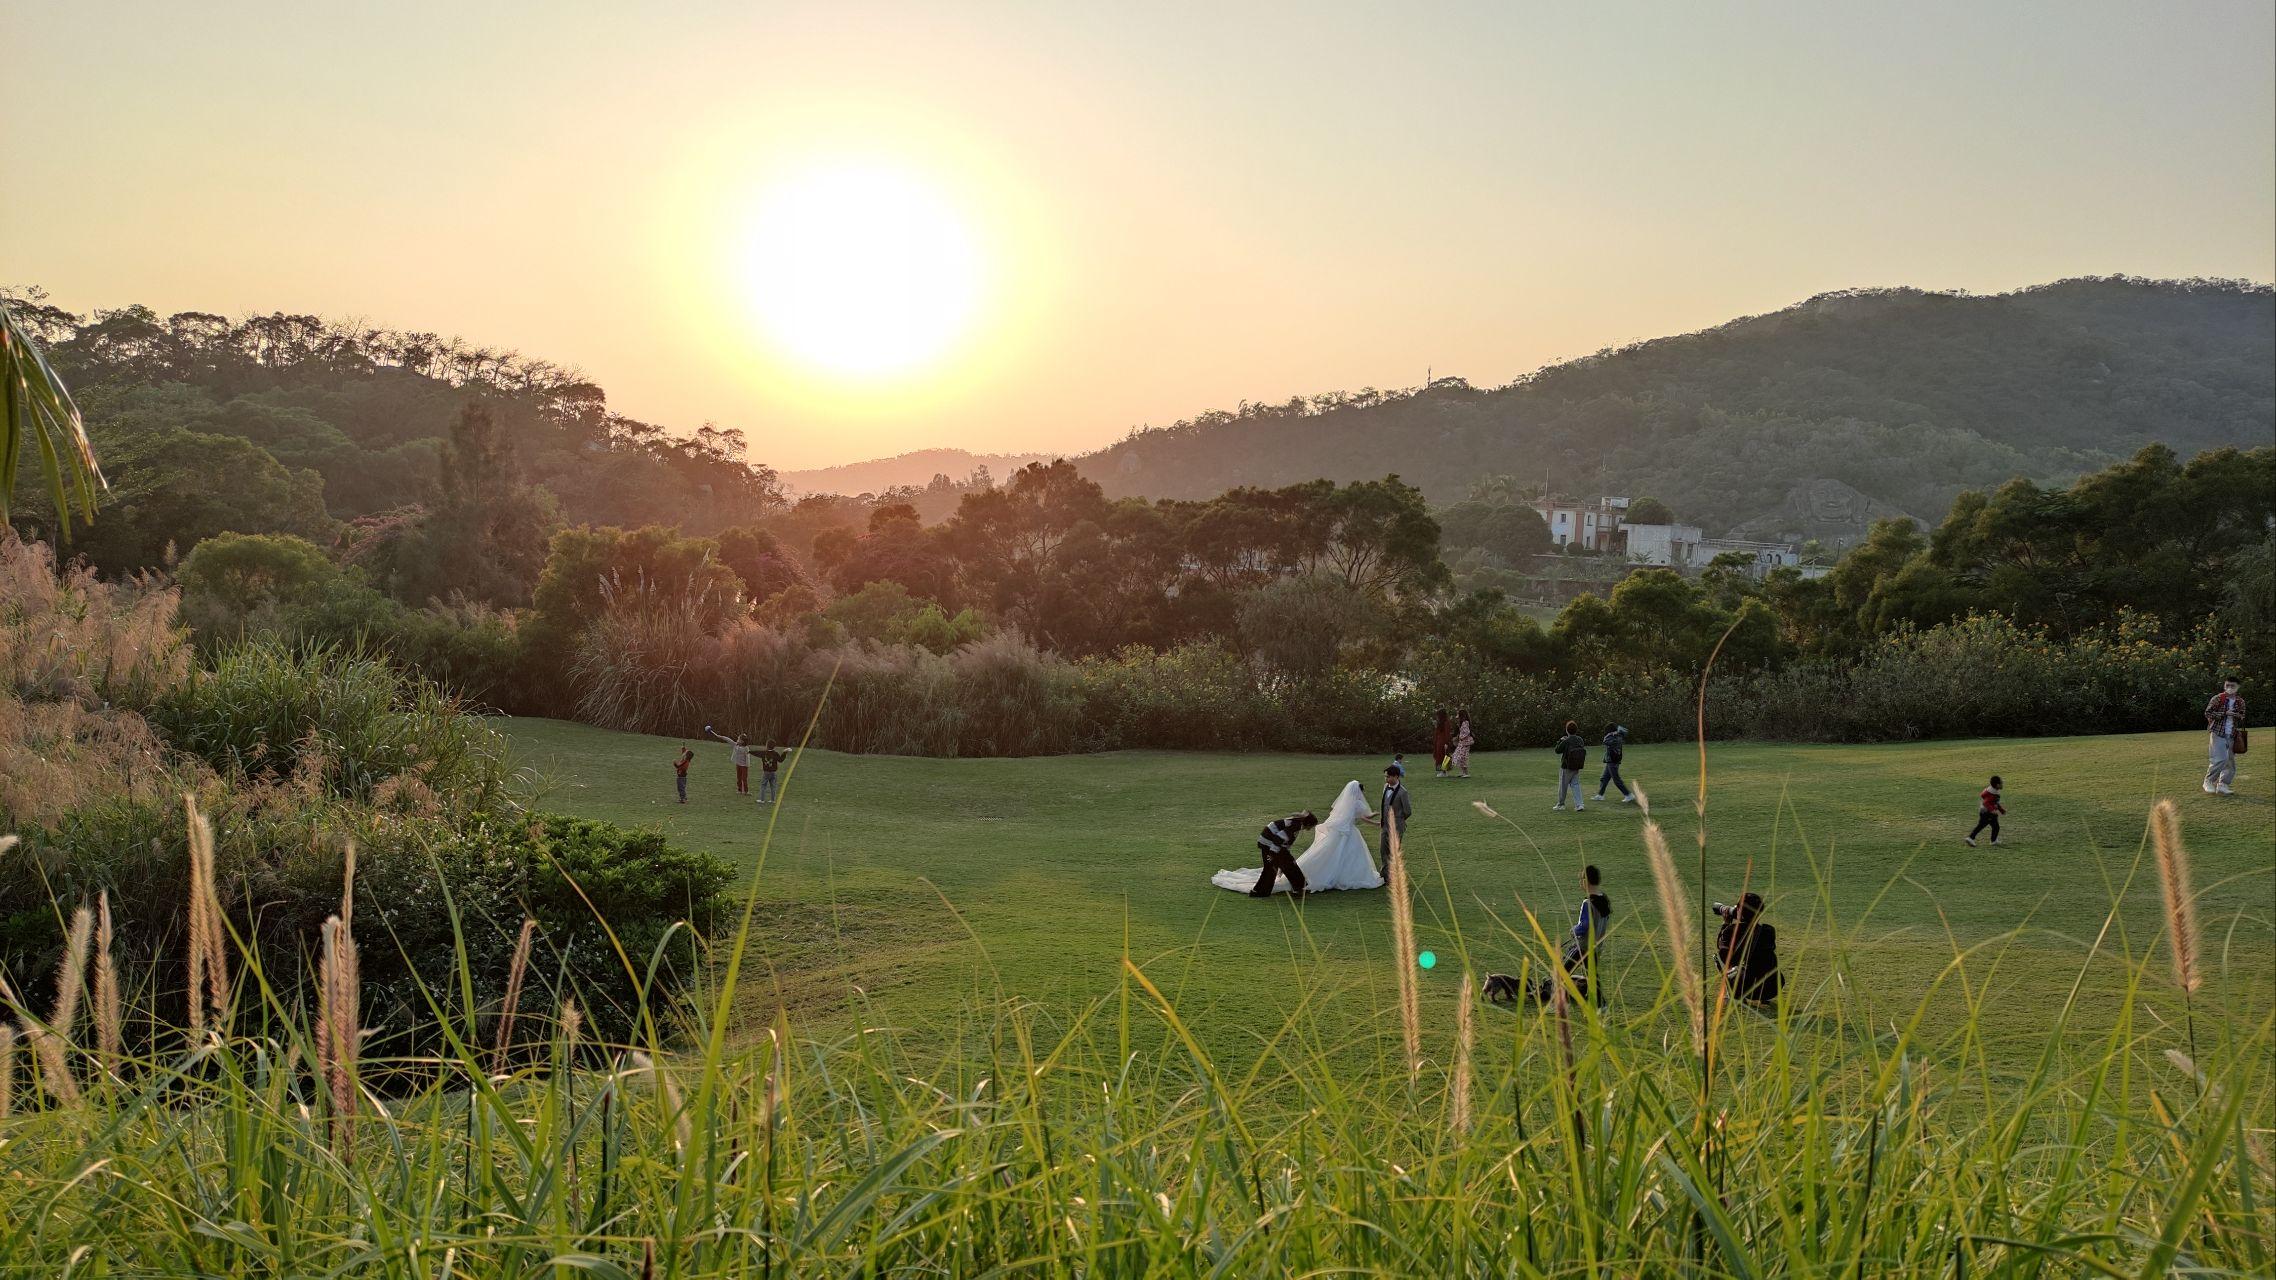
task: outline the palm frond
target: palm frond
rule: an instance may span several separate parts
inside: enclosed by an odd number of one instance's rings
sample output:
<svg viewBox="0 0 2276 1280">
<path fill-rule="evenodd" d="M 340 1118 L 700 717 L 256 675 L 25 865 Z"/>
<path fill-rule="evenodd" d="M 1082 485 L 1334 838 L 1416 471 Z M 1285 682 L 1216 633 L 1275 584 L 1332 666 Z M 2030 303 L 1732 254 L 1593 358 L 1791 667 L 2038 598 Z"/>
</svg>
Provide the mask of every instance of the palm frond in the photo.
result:
<svg viewBox="0 0 2276 1280">
<path fill-rule="evenodd" d="M 80 413 L 65 385 L 4 297 L 0 297 L 0 520 L 8 516 L 19 464 L 27 439 L 39 458 L 57 513 L 59 532 L 67 535 L 74 503 L 83 520 L 93 520 L 97 490 L 106 486 Z"/>
</svg>

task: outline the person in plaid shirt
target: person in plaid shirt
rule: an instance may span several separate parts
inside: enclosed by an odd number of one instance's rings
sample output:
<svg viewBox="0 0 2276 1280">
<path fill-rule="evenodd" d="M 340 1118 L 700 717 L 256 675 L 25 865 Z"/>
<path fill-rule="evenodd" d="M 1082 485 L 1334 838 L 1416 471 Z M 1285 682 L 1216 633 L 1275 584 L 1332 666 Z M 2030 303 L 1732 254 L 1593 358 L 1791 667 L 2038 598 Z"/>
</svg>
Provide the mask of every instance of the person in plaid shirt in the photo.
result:
<svg viewBox="0 0 2276 1280">
<path fill-rule="evenodd" d="M 2208 765 L 2202 789 L 2209 794 L 2231 795 L 2236 771 L 2235 757 L 2239 739 L 2243 737 L 2246 711 L 2244 701 L 2238 693 L 2239 683 L 2233 676 L 2223 681 L 2223 690 L 2208 702 L 2205 712 L 2209 738 Z"/>
</svg>

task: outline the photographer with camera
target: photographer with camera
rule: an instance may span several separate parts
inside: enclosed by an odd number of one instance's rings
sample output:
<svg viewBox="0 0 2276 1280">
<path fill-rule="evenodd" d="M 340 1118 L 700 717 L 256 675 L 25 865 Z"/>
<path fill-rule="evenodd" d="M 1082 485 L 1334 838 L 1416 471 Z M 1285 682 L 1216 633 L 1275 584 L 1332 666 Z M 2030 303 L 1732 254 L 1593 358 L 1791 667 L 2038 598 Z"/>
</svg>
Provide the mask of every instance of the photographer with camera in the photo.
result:
<svg viewBox="0 0 2276 1280">
<path fill-rule="evenodd" d="M 1716 953 L 1731 991 L 1735 996 L 1764 1007 L 1775 1007 L 1780 991 L 1775 928 L 1759 919 L 1764 904 L 1760 896 L 1752 891 L 1745 893 L 1737 904 L 1713 903 L 1711 909 L 1722 922 L 1717 934 Z"/>
</svg>

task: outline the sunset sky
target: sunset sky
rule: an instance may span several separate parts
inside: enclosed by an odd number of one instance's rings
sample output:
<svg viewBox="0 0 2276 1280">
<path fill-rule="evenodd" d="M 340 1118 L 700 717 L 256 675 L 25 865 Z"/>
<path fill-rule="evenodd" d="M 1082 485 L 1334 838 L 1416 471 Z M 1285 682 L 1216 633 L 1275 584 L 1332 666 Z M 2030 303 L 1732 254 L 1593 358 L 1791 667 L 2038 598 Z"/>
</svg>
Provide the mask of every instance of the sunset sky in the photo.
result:
<svg viewBox="0 0 2276 1280">
<path fill-rule="evenodd" d="M 2276 277 L 2276 7 L 2264 0 L 2207 3 L 1594 5 L 1178 4 L 264 4 L 9 4 L 0 15 L 1 286 L 43 286 L 65 307 L 307 311 L 451 333 L 582 367 L 626 413 L 688 430 L 707 420 L 749 432 L 755 461 L 800 468 L 936 446 L 1074 451 L 1241 399 L 1420 383 L 1426 368 L 1497 384 L 1551 360 L 1775 308 L 1830 288 L 1900 284 L 1993 291 L 2079 274 Z"/>
</svg>

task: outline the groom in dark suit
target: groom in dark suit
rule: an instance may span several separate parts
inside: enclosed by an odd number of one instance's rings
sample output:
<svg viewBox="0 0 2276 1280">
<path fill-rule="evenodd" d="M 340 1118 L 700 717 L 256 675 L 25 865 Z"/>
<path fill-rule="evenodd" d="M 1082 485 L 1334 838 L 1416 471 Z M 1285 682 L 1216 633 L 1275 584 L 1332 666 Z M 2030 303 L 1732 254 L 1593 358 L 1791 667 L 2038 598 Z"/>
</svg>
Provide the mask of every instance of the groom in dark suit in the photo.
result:
<svg viewBox="0 0 2276 1280">
<path fill-rule="evenodd" d="M 1398 764 L 1386 768 L 1384 784 L 1377 817 L 1362 819 L 1382 827 L 1378 848 L 1378 866 L 1380 874 L 1387 880 L 1392 854 L 1392 842 L 1394 835 L 1403 843 L 1408 821 L 1412 813 L 1411 798 L 1403 784 L 1403 770 Z"/>
</svg>

